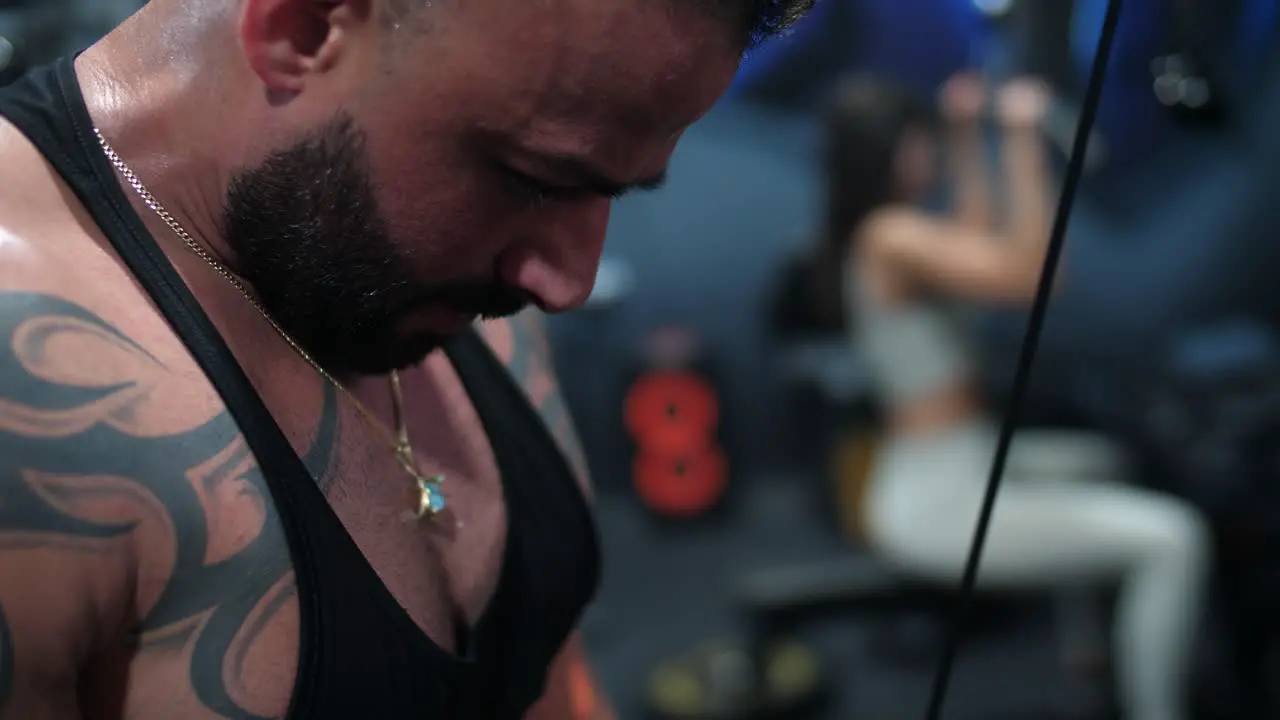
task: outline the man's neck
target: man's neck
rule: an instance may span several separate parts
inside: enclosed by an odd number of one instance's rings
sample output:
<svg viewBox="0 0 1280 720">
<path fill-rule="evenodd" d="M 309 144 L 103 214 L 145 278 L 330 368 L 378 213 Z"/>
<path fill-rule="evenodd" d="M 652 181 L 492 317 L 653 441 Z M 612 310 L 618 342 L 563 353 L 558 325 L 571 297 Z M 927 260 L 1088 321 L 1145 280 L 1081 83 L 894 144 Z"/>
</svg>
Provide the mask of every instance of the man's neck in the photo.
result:
<svg viewBox="0 0 1280 720">
<path fill-rule="evenodd" d="M 179 64 L 147 61 L 146 41 L 127 22 L 81 55 L 74 64 L 83 95 L 94 125 L 129 169 L 190 237 L 223 265 L 236 267 L 220 231 L 220 213 L 236 148 L 222 139 L 230 137 L 217 121 L 220 114 L 212 103 L 218 92 L 199 79 L 185 74 Z"/>
</svg>

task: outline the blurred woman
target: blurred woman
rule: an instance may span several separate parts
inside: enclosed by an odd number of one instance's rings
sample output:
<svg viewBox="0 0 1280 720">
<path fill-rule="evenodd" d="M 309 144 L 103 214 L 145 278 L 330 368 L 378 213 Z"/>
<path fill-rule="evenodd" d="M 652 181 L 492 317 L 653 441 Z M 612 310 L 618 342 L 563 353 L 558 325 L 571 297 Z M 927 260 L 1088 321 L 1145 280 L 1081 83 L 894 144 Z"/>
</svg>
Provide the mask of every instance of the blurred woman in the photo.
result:
<svg viewBox="0 0 1280 720">
<path fill-rule="evenodd" d="M 1049 173 L 1038 128 L 1050 100 L 1047 90 L 1034 80 L 1020 79 L 1001 87 L 994 101 L 1002 132 L 1003 222 L 996 222 L 989 198 L 980 121 L 988 96 L 979 78 L 962 74 L 943 87 L 940 119 L 890 84 L 868 77 L 851 78 L 839 87 L 828 115 L 826 156 L 828 285 L 841 291 L 849 327 L 887 417 L 886 436 L 873 468 L 865 509 L 868 540 L 877 553 L 904 572 L 946 581 L 958 580 L 963 570 L 995 450 L 998 429 L 982 411 L 974 378 L 975 358 L 964 321 L 966 308 L 982 303 L 1030 304 L 1039 279 L 1050 229 L 1052 208 Z M 1178 499 L 1125 484 L 1122 472 L 1099 439 L 1072 433 L 1020 432 L 1016 437 L 983 555 L 979 583 L 985 587 L 1062 586 L 1116 578 L 1122 587 L 1115 625 L 1114 658 L 1122 699 L 1132 720 L 1183 720 L 1187 715 L 1183 686 L 1207 581 L 1208 533 L 1196 511 Z M 945 138 L 955 202 L 949 215 L 929 214 L 917 206 L 935 184 L 936 141 Z"/>
</svg>

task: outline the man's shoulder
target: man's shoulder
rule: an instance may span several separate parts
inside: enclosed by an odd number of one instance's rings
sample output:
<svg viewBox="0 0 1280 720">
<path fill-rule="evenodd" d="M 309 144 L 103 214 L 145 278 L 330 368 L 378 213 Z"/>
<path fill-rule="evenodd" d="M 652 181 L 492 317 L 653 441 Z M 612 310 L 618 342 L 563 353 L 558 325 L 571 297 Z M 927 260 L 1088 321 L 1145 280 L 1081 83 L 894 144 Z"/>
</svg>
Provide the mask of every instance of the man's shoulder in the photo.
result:
<svg viewBox="0 0 1280 720">
<path fill-rule="evenodd" d="M 0 577 L 20 578 L 52 592 L 80 593 L 84 600 L 61 610 L 84 621 L 76 633 L 116 631 L 131 612 L 145 577 L 161 576 L 173 544 L 162 542 L 170 527 L 200 527 L 202 506 L 165 500 L 181 490 L 223 445 L 233 458 L 239 432 L 199 368 L 68 190 L 0 127 L 0 257 Z M 25 618 L 17 608 L 31 599 L 17 591 L 0 594 L 0 609 L 17 622 Z M 42 570 L 52 563 L 60 568 L 55 578 Z"/>
<path fill-rule="evenodd" d="M 144 322 L 150 314 L 149 302 L 138 289 L 94 221 L 59 175 L 18 131 L 0 117 L 0 187 L 6 189 L 0 195 L 0 313 L 35 312 L 37 306 L 74 305 L 105 320 L 128 326 L 142 321 L 154 337 L 161 324 Z"/>
<path fill-rule="evenodd" d="M 156 599 L 185 591 L 169 580 L 224 548 L 237 547 L 228 537 L 246 526 L 238 514 L 219 537 L 209 528 L 255 501 L 230 501 L 251 462 L 237 427 L 180 342 L 117 263 L 83 258 L 95 249 L 87 231 L 54 222 L 46 234 L 12 226 L 11 207 L 0 213 L 0 622 L 11 625 L 16 655 L 0 647 L 0 663 L 16 663 L 15 686 L 54 687 L 73 695 L 76 673 L 127 633 L 155 631 L 169 620 Z M 16 707 L 32 699 L 20 693 L 12 697 Z"/>
<path fill-rule="evenodd" d="M 60 207 L 63 215 L 69 217 L 73 214 L 70 207 L 71 195 L 56 172 L 36 147 L 17 128 L 4 118 L 0 116 L 0 186 L 5 190 L 0 196 L 0 223 L 9 224 L 23 219 L 34 220 Z"/>
<path fill-rule="evenodd" d="M 115 270 L 93 236 L 95 229 L 73 208 L 74 198 L 34 149 L 9 125 L 0 122 L 0 267 L 0 576 L 19 581 L 0 593 L 0 622 L 6 614 L 34 655 L 44 652 L 56 667 L 29 657 L 30 671 L 59 675 L 73 671 L 62 664 L 79 661 L 86 643 L 120 627 L 131 610 L 137 556 L 130 531 L 137 518 L 120 515 L 120 509 L 141 505 L 128 499 L 137 494 L 123 470 L 141 460 L 104 427 L 135 425 L 149 414 L 127 384 L 142 376 L 155 383 L 144 371 L 164 342 L 140 340 L 136 325 L 146 306 L 122 270 Z M 40 592 L 69 598 L 41 610 L 65 627 L 55 632 L 31 627 Z"/>
<path fill-rule="evenodd" d="M 514 316 L 480 323 L 479 332 L 524 392 L 567 458 L 584 490 L 590 495 L 590 482 L 586 459 L 558 382 L 554 358 L 545 322 L 545 315 L 537 308 L 530 308 Z"/>
<path fill-rule="evenodd" d="M 103 412 L 111 399 L 131 406 L 127 414 L 134 421 L 147 422 L 148 407 L 129 400 L 122 388 L 150 388 L 161 384 L 189 399 L 209 394 L 208 402 L 193 402 L 202 416 L 220 405 L 184 346 L 108 244 L 98 227 L 58 176 L 29 144 L 13 138 L 14 130 L 0 123 L 0 186 L 7 190 L 0 194 L 0 434 L 6 433 L 4 401 L 22 397 L 29 403 L 70 402 L 73 396 L 89 403 L 84 411 Z M 186 421 L 176 403 L 169 402 L 165 422 L 177 426 Z M 124 417 L 107 414 L 97 420 L 119 425 Z"/>
</svg>

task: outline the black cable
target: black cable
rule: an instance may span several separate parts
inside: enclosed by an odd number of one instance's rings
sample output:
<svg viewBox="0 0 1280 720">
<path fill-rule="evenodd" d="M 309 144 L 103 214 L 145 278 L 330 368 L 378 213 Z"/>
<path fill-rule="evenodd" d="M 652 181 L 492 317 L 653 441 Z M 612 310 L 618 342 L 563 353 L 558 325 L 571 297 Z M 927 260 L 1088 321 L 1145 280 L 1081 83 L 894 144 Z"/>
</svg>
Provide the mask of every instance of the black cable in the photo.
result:
<svg viewBox="0 0 1280 720">
<path fill-rule="evenodd" d="M 960 594 L 933 685 L 926 720 L 939 720 L 957 655 L 964 625 L 972 600 L 982 553 L 1013 435 L 1018 423 L 1046 314 L 1072 208 L 1086 158 L 1087 142 L 1095 120 L 1123 0 L 1108 0 L 1102 31 L 1092 65 L 1091 72 L 1046 252 L 1046 256 L 1021 348 L 1009 404 L 1001 425 L 998 441 L 978 521 L 960 588 Z"/>
</svg>

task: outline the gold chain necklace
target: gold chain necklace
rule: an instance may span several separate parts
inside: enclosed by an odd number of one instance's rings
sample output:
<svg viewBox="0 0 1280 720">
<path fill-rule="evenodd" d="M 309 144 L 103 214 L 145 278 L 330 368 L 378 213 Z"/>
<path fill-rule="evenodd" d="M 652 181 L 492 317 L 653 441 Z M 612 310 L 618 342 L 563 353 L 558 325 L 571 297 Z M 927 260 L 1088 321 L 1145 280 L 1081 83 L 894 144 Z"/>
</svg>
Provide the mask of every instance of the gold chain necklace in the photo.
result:
<svg viewBox="0 0 1280 720">
<path fill-rule="evenodd" d="M 186 246 L 242 294 L 245 298 L 275 330 L 285 342 L 325 380 L 343 393 L 366 422 L 384 437 L 401 466 L 412 478 L 418 495 L 414 512 L 416 518 L 433 517 L 445 509 L 447 504 L 442 488 L 444 477 L 440 475 L 427 476 L 420 471 L 408 434 L 405 422 L 400 378 L 395 370 L 390 373 L 390 380 L 396 429 L 394 433 L 365 407 L 360 400 L 313 359 L 272 317 L 241 281 L 194 239 L 163 206 L 138 178 L 106 140 L 98 129 L 94 127 L 94 133 L 105 155 L 147 206 L 183 241 Z"/>
</svg>

